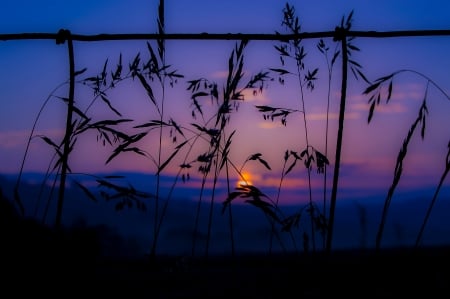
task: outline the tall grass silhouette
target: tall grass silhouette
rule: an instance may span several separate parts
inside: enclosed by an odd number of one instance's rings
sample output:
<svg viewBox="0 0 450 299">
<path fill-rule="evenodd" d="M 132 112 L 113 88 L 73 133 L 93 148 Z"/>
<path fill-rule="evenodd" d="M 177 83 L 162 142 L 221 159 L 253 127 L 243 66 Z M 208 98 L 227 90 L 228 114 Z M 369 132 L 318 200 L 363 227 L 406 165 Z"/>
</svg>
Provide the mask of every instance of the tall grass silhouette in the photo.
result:
<svg viewBox="0 0 450 299">
<path fill-rule="evenodd" d="M 229 177 L 230 167 L 244 180 L 246 180 L 242 173 L 229 158 L 229 153 L 231 149 L 234 132 L 228 133 L 227 126 L 231 119 L 232 113 L 238 110 L 240 102 L 244 101 L 244 91 L 249 89 L 262 91 L 264 86 L 264 82 L 268 79 L 267 72 L 260 72 L 253 76 L 246 82 L 242 83 L 244 79 L 244 51 L 248 42 L 244 40 L 237 44 L 231 54 L 228 60 L 228 72 L 226 81 L 223 87 L 223 93 L 219 94 L 217 83 L 203 78 L 189 81 L 188 89 L 192 92 L 191 98 L 193 106 L 192 116 L 196 119 L 198 113 L 201 118 L 201 123 L 193 123 L 192 125 L 200 134 L 205 136 L 209 144 L 208 149 L 197 157 L 196 162 L 200 163 L 198 169 L 202 176 L 202 184 L 197 208 L 194 232 L 194 240 L 192 253 L 195 254 L 196 236 L 198 229 L 198 225 L 201 203 L 206 181 L 209 175 L 212 175 L 213 184 L 208 219 L 208 223 L 205 252 L 208 256 L 214 207 L 216 199 L 215 191 L 220 172 L 224 170 L 226 174 L 227 189 L 231 190 Z M 209 117 L 204 115 L 203 109 L 200 103 L 200 98 L 209 97 L 218 109 Z M 258 161 L 264 164 L 265 167 L 270 168 L 266 161 L 262 159 L 260 154 L 256 154 L 247 159 Z M 230 208 L 229 213 L 230 229 L 232 230 L 232 213 Z M 232 252 L 234 251 L 233 242 L 233 232 L 231 231 Z M 229 197 L 225 202 L 229 204 L 234 196 Z"/>
<path fill-rule="evenodd" d="M 419 130 L 423 140 L 428 118 L 428 89 L 434 87 L 449 101 L 450 96 L 430 78 L 414 70 L 400 70 L 372 81 L 355 57 L 360 51 L 352 34 L 353 11 L 342 18 L 332 35 L 322 36 L 315 45 L 325 60 L 327 89 L 326 121 L 323 146 L 313 146 L 308 119 L 310 95 L 315 90 L 321 72 L 318 67 L 308 67 L 308 51 L 302 36 L 301 25 L 294 6 L 287 4 L 283 8 L 282 26 L 289 38 L 278 32 L 274 55 L 278 55 L 282 66 L 269 66 L 253 75 L 246 74 L 246 50 L 251 40 L 242 39 L 233 46 L 229 55 L 225 82 L 212 81 L 208 76 L 194 79 L 187 78 L 166 62 L 164 1 L 160 0 L 158 8 L 157 25 L 158 39 L 145 42 L 146 54 L 137 53 L 125 68 L 121 52 L 115 66 L 111 67 L 108 57 L 97 75 L 87 75 L 88 67 L 78 70 L 73 46 L 74 36 L 69 30 L 60 30 L 56 44 L 67 45 L 69 61 L 69 78 L 52 91 L 39 111 L 30 133 L 15 188 L 15 200 L 22 215 L 29 214 L 20 195 L 20 185 L 30 144 L 36 138 L 48 145 L 54 153 L 44 178 L 43 187 L 51 178 L 52 192 L 58 191 L 54 226 L 58 229 L 63 225 L 65 193 L 69 177 L 92 200 L 115 200 L 115 209 L 136 208 L 145 212 L 148 208 L 148 201 L 152 200 L 152 229 L 148 230 L 152 241 L 149 253 L 152 258 L 157 257 L 159 241 L 174 191 L 179 184 L 189 181 L 193 175 L 201 179 L 192 232 L 191 256 L 198 256 L 202 207 L 207 203 L 206 230 L 204 256 L 210 256 L 214 219 L 227 213 L 229 229 L 231 255 L 236 255 L 235 230 L 232 205 L 239 199 L 261 211 L 267 219 L 271 234 L 267 251 L 272 252 L 275 239 L 286 253 L 288 249 L 281 234 L 288 233 L 296 252 L 301 241 L 304 253 L 320 251 L 316 242 L 321 241 L 323 251 L 332 251 L 336 207 L 340 173 L 348 86 L 352 83 L 349 75 L 367 85 L 361 93 L 369 99 L 368 124 L 384 98 L 387 105 L 391 100 L 394 87 L 394 79 L 404 73 L 413 73 L 426 81 L 424 99 L 398 153 L 392 182 L 387 192 L 375 241 L 375 249 L 380 249 L 390 206 L 403 173 L 404 162 L 413 136 Z M 267 171 L 273 171 L 264 151 L 241 153 L 245 158 L 241 164 L 231 159 L 231 153 L 239 148 L 233 141 L 240 129 L 231 129 L 230 124 L 242 105 L 246 105 L 245 92 L 262 93 L 276 78 L 283 86 L 288 75 L 294 77 L 298 97 L 295 107 L 280 107 L 273 105 L 257 105 L 253 108 L 268 122 L 278 121 L 286 127 L 292 117 L 299 116 L 302 122 L 302 132 L 295 136 L 299 148 L 284 150 L 279 184 L 274 198 L 268 195 L 263 186 L 257 186 L 248 181 L 243 172 L 249 163 L 258 163 Z M 104 159 L 106 164 L 129 152 L 150 161 L 157 182 L 150 193 L 138 190 L 124 176 L 112 175 L 101 176 L 76 171 L 72 166 L 71 156 L 78 148 L 78 139 L 89 132 L 96 132 L 98 144 L 111 147 L 111 154 Z M 148 121 L 138 123 L 133 117 L 125 118 L 109 95 L 110 91 L 125 84 L 136 85 L 149 102 Z M 303 164 L 307 179 L 307 203 L 297 208 L 295 213 L 287 214 L 283 211 L 280 199 L 285 180 L 299 164 Z M 47 136 L 34 135 L 42 112 L 51 100 L 62 101 L 67 109 L 63 138 L 57 141 Z M 167 111 L 166 89 L 181 82 L 185 84 L 191 106 L 190 119 L 174 119 Z M 335 67 L 341 62 L 339 116 L 334 161 L 329 158 L 329 122 L 332 81 L 336 78 Z M 434 205 L 449 171 L 449 154 L 447 154 L 443 171 L 417 237 L 415 247 L 419 246 Z M 312 172 L 314 168 L 323 178 L 322 199 L 313 198 Z M 167 197 L 163 198 L 162 175 L 169 169 L 176 169 Z M 92 111 L 93 104 L 99 101 L 114 117 L 100 120 Z M 79 175 L 93 179 L 101 190 L 98 195 L 89 187 L 76 180 Z M 78 98 L 77 88 L 89 88 L 94 93 L 91 100 Z M 52 194 L 44 204 L 43 222 L 47 221 Z M 226 198 L 219 194 L 219 182 L 222 178 L 226 183 Z M 327 183 L 328 167 L 334 166 L 331 190 Z M 60 96 L 55 93 L 63 86 L 68 86 L 68 96 Z M 142 143 L 149 138 L 157 148 L 143 148 Z M 216 215 L 214 209 L 220 200 L 222 204 L 222 215 Z M 333 38 L 334 51 L 324 38 Z M 232 183 L 237 176 L 242 183 L 236 187 Z M 41 201 L 40 195 L 36 202 L 35 217 Z M 360 218 L 362 227 L 366 225 L 365 215 Z"/>
<path fill-rule="evenodd" d="M 23 215 L 31 213 L 24 210 L 19 191 L 21 177 L 29 150 L 29 145 L 35 138 L 39 138 L 52 148 L 54 153 L 42 183 L 43 188 L 49 179 L 53 179 L 52 190 L 58 187 L 57 210 L 55 216 L 55 227 L 60 228 L 62 224 L 63 210 L 67 176 L 74 176 L 74 182 L 86 194 L 89 199 L 97 200 L 95 195 L 86 187 L 76 180 L 76 175 L 93 176 L 89 174 L 74 172 L 70 166 L 70 156 L 76 148 L 78 137 L 89 131 L 97 132 L 97 141 L 104 146 L 108 145 L 112 146 L 118 142 L 131 143 L 140 138 L 140 135 L 129 135 L 119 129 L 118 126 L 133 121 L 125 118 L 97 120 L 88 113 L 94 102 L 101 100 L 109 110 L 118 117 L 122 117 L 121 113 L 115 108 L 108 98 L 107 91 L 113 88 L 127 78 L 121 77 L 121 55 L 116 69 L 109 79 L 107 71 L 108 60 L 106 60 L 102 72 L 96 76 L 75 80 L 87 71 L 87 67 L 75 72 L 75 65 L 72 42 L 68 31 L 60 31 L 60 43 L 70 40 L 68 47 L 70 54 L 70 77 L 68 81 L 59 85 L 51 93 L 44 102 L 36 118 L 28 140 L 15 188 L 15 198 Z M 66 131 L 63 138 L 59 143 L 44 135 L 35 135 L 38 121 L 44 109 L 51 100 L 58 100 L 67 105 Z M 136 190 L 132 187 L 123 187 L 113 181 L 123 177 L 115 176 L 108 176 L 102 177 L 94 176 L 101 188 L 114 192 L 110 194 L 105 191 L 100 194 L 107 199 L 119 199 L 120 201 L 115 207 L 121 210 L 125 205 L 129 206 L 136 202 L 138 208 L 145 209 L 145 205 L 140 199 L 149 198 L 150 194 Z M 84 108 L 75 103 L 75 88 L 76 84 L 87 86 L 94 92 L 94 99 Z M 55 91 L 68 84 L 69 86 L 69 97 L 58 96 Z M 42 221 L 45 223 L 53 192 L 48 197 Z M 36 200 L 35 217 L 41 200 L 40 195 Z M 105 161 L 110 161 L 114 156 L 114 154 Z"/>
<path fill-rule="evenodd" d="M 398 154 L 394 171 L 394 177 L 385 199 L 380 222 L 377 233 L 375 246 L 378 251 L 381 247 L 381 243 L 390 205 L 392 201 L 394 194 L 403 173 L 403 163 L 407 155 L 409 144 L 416 130 L 420 129 L 420 134 L 422 141 L 425 137 L 426 123 L 428 112 L 428 107 L 427 102 L 429 87 L 431 85 L 436 88 L 447 100 L 450 100 L 449 95 L 430 78 L 423 74 L 414 70 L 409 70 L 405 69 L 394 72 L 386 76 L 380 77 L 364 90 L 364 94 L 370 96 L 369 101 L 370 107 L 368 117 L 368 122 L 370 123 L 374 115 L 375 110 L 384 98 L 387 105 L 392 97 L 394 86 L 393 82 L 394 78 L 404 73 L 413 73 L 426 80 L 426 86 L 422 103 L 419 109 L 418 114 L 411 126 L 404 140 L 401 148 Z M 448 172 L 448 154 L 447 156 L 444 170 L 435 193 L 433 197 L 423 223 L 417 237 L 415 246 L 418 246 L 422 237 L 423 231 L 427 222 L 433 206 L 443 182 Z M 387 83 L 387 90 L 384 88 Z"/>
</svg>

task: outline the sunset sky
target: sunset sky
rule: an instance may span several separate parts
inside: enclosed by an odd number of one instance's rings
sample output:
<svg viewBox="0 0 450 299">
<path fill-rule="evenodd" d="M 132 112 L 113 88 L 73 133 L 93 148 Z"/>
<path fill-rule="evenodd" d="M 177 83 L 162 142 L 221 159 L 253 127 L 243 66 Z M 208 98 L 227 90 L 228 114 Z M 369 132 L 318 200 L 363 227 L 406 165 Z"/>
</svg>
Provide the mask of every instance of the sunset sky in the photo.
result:
<svg viewBox="0 0 450 299">
<path fill-rule="evenodd" d="M 386 192 L 392 180 L 397 155 L 424 99 L 427 81 L 414 73 L 403 73 L 394 79 L 392 98 L 387 106 L 384 101 L 376 109 L 372 123 L 366 123 L 369 111 L 368 97 L 362 94 L 367 85 L 362 79 L 356 81 L 350 71 L 345 124 L 340 187 L 358 192 Z M 68 79 L 67 45 L 56 45 L 54 40 L 0 41 L 0 173 L 14 173 L 19 170 L 29 134 L 40 108 L 55 88 Z M 0 34 L 32 32 L 55 33 L 63 27 L 75 34 L 124 33 L 156 33 L 157 0 L 105 1 L 7 0 L 0 3 Z M 266 121 L 254 105 L 264 105 L 301 110 L 297 77 L 287 78 L 284 86 L 279 85 L 276 73 L 270 73 L 274 79 L 261 94 L 254 95 L 248 90 L 238 112 L 232 114 L 228 135 L 236 128 L 230 158 L 239 168 L 248 156 L 259 152 L 272 168 L 269 172 L 261 163 L 251 161 L 244 168 L 248 179 L 257 186 L 276 188 L 279 184 L 284 152 L 288 150 L 302 151 L 305 147 L 303 116 L 299 113 L 289 116 L 286 127 L 278 121 Z M 353 29 L 378 31 L 432 29 L 450 29 L 450 1 L 360 1 L 329 1 L 289 1 L 295 8 L 304 32 L 331 31 L 353 10 Z M 265 33 L 284 32 L 281 23 L 285 1 L 269 0 L 234 1 L 210 1 L 204 0 L 184 1 L 166 0 L 166 33 Z M 362 50 L 351 57 L 361 65 L 367 78 L 373 80 L 401 69 L 412 69 L 430 78 L 449 95 L 450 37 L 419 37 L 379 39 L 357 38 L 352 43 Z M 192 110 L 187 81 L 204 77 L 219 84 L 219 94 L 226 80 L 229 56 L 235 45 L 235 41 L 166 41 L 166 63 L 185 76 L 172 88 L 166 88 L 166 120 L 172 118 L 184 126 L 192 128 Z M 407 191 L 436 186 L 443 171 L 450 138 L 450 101 L 431 83 L 427 95 L 428 114 L 424 141 L 415 133 L 405 160 L 404 173 L 399 189 Z M 310 144 L 323 153 L 327 152 L 331 164 L 328 170 L 330 178 L 334 161 L 340 91 L 341 65 L 339 58 L 334 66 L 331 88 L 328 150 L 324 149 L 328 77 L 326 61 L 316 47 L 318 40 L 302 40 L 306 52 L 305 71 L 319 68 L 318 79 L 312 92 L 305 90 L 305 110 Z M 80 78 L 98 75 L 107 59 L 111 71 L 115 67 L 121 53 L 125 70 L 139 51 L 143 57 L 149 57 L 145 41 L 107 41 L 103 42 L 74 42 L 76 70 L 88 69 Z M 133 171 L 155 173 L 155 167 L 149 160 L 137 155 L 125 155 L 105 167 L 104 163 L 112 148 L 98 145 L 93 134 L 81 141 L 71 160 L 74 172 Z M 127 80 L 110 93 L 110 101 L 127 118 L 133 118 L 135 125 L 157 118 L 143 88 L 137 81 Z M 251 41 L 245 50 L 244 71 L 246 75 L 244 82 L 252 75 L 270 68 L 282 68 L 274 41 Z M 63 136 L 66 112 L 60 101 L 52 96 L 38 121 L 35 135 L 45 135 L 58 142 Z M 46 171 L 51 157 L 49 147 L 40 138 L 34 138 L 25 165 L 25 171 Z M 307 185 L 307 178 L 304 165 L 299 160 L 299 165 L 285 179 L 283 187 L 297 189 Z M 89 89 L 80 84 L 76 86 L 76 101 L 85 108 L 93 97 Z M 97 104 L 90 113 L 99 119 L 116 117 Z M 155 134 L 140 145 L 155 155 L 157 142 Z M 323 175 L 312 171 L 313 187 L 320 188 Z M 176 145 L 166 141 L 163 159 L 169 157 Z M 66 98 L 69 86 L 64 85 L 55 91 L 55 95 Z M 336 45 L 331 39 L 323 39 L 333 53 Z M 165 170 L 170 175 L 177 173 L 177 163 Z M 448 178 L 442 197 L 450 195 Z M 202 104 L 207 108 L 210 103 L 206 98 Z M 285 69 L 294 70 L 292 62 Z M 190 175 L 197 176 L 194 169 Z"/>
</svg>

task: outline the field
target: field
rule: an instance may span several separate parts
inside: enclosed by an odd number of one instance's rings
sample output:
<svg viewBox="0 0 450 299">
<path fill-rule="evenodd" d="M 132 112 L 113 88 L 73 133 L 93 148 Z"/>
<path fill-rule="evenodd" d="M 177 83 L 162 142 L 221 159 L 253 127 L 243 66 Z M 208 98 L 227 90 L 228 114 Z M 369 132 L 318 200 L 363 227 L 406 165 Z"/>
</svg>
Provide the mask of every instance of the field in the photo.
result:
<svg viewBox="0 0 450 299">
<path fill-rule="evenodd" d="M 45 289 L 43 294 L 72 292 L 95 292 L 99 294 L 125 293 L 133 297 L 170 298 L 190 298 L 207 297 L 234 298 L 238 297 L 255 298 L 276 298 L 292 296 L 303 298 L 329 298 L 337 296 L 364 298 L 368 297 L 383 298 L 392 296 L 399 297 L 417 296 L 431 298 L 446 298 L 450 293 L 450 280 L 448 256 L 450 252 L 449 248 L 431 248 L 418 251 L 408 250 L 392 250 L 380 252 L 335 252 L 330 255 L 321 254 L 290 256 L 264 256 L 214 257 L 197 259 L 166 257 L 161 257 L 153 261 L 149 259 L 137 260 L 113 260 L 81 261 L 72 257 L 47 264 L 41 259 L 19 267 L 13 266 L 9 275 L 4 275 L 4 281 L 19 282 L 23 285 L 40 285 L 36 290 Z M 46 276 L 41 276 L 44 269 Z"/>
<path fill-rule="evenodd" d="M 31 37 L 56 40 L 56 45 L 67 45 L 69 68 L 67 78 L 50 93 L 39 109 L 30 132 L 16 144 L 10 139 L 17 131 L 5 132 L 5 151 L 17 158 L 16 171 L 0 170 L 0 268 L 3 292 L 23 296 L 103 296 L 107 295 L 156 298 L 241 297 L 254 298 L 411 297 L 450 298 L 450 221 L 447 216 L 449 187 L 450 157 L 446 111 L 450 96 L 437 80 L 420 69 L 392 65 L 364 38 L 420 37 L 450 34 L 434 30 L 376 32 L 352 30 L 353 11 L 343 17 L 334 30 L 314 33 L 303 32 L 295 8 L 287 3 L 282 10 L 282 33 L 270 35 L 226 35 L 218 39 L 236 41 L 222 64 L 210 72 L 186 57 L 186 76 L 166 60 L 165 1 L 159 0 L 156 33 L 135 54 L 117 52 L 115 58 L 104 56 L 102 64 L 82 66 L 78 59 L 83 52 L 73 45 L 85 41 L 106 43 L 102 36 L 83 36 L 62 28 L 57 34 L 36 33 Z M 275 63 L 253 57 L 253 42 L 260 39 L 270 39 Z M 0 41 L 28 40 L 29 35 L 5 34 Z M 54 121 L 56 115 L 64 115 L 52 130 L 37 121 Z M 125 43 L 124 35 L 109 35 L 107 39 Z M 342 249 L 339 244 L 357 243 L 359 249 Z M 63 112 L 49 105 L 53 102 L 64 103 Z M 202 33 L 193 37 L 204 41 L 212 36 Z M 258 249 L 252 254 L 240 252 L 244 248 Z M 366 52 L 360 57 L 360 40 Z M 209 52 L 198 51 L 195 55 L 208 56 Z M 447 245 L 438 248 L 434 241 Z M 251 64 L 257 60 L 259 71 Z M 188 74 L 200 70 L 206 74 Z M 7 173 L 15 178 L 8 182 Z"/>
</svg>

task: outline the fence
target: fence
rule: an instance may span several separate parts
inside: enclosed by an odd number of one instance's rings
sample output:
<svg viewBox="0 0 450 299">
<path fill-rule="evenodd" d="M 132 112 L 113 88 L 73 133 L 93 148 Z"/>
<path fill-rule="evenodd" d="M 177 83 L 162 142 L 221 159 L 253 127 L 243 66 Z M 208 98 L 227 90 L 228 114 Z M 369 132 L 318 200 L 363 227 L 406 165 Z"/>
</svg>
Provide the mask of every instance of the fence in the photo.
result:
<svg viewBox="0 0 450 299">
<path fill-rule="evenodd" d="M 379 89 L 385 84 L 389 84 L 387 101 L 391 95 L 393 74 L 370 83 L 359 70 L 356 62 L 349 59 L 349 52 L 356 49 L 349 43 L 354 37 L 376 39 L 404 37 L 450 36 L 450 30 L 422 30 L 381 32 L 373 31 L 352 31 L 348 20 L 332 31 L 318 32 L 296 32 L 295 23 L 287 24 L 295 32 L 287 34 L 211 34 L 207 33 L 195 34 L 164 34 L 163 8 L 160 12 L 159 33 L 153 34 L 109 34 L 87 35 L 74 34 L 67 30 L 62 29 L 57 33 L 36 33 L 0 34 L 1 41 L 29 40 L 55 40 L 56 44 L 66 44 L 68 49 L 69 75 L 69 93 L 66 99 L 67 109 L 65 136 L 60 145 L 46 140 L 59 154 L 58 164 L 60 168 L 59 192 L 56 216 L 56 227 L 61 226 L 67 176 L 70 171 L 68 160 L 74 145 L 73 135 L 77 125 L 81 127 L 82 119 L 88 120 L 88 117 L 78 110 L 74 102 L 76 79 L 81 73 L 76 71 L 74 43 L 83 42 L 131 41 L 138 40 L 158 42 L 159 57 L 164 63 L 164 40 L 202 40 L 206 41 L 217 40 L 240 41 L 230 59 L 230 73 L 224 93 L 224 104 L 228 105 L 233 96 L 239 96 L 236 85 L 241 75 L 239 65 L 242 61 L 242 50 L 246 42 L 259 40 L 298 44 L 301 40 L 331 38 L 340 44 L 339 55 L 342 67 L 341 91 L 335 157 L 329 210 L 322 214 L 314 216 L 310 210 L 312 239 L 315 243 L 314 231 L 315 221 L 320 222 L 326 234 L 325 250 L 330 251 L 332 246 L 334 222 L 343 144 L 345 109 L 347 94 L 349 68 L 369 84 L 364 93 L 368 96 L 372 95 L 369 121 L 380 100 L 381 93 Z M 205 157 L 202 171 L 205 179 L 214 164 L 229 164 L 227 156 L 233 133 L 226 139 L 223 131 L 228 111 L 221 111 L 221 107 L 217 113 L 216 131 L 209 131 L 204 127 L 197 126 L 197 129 L 211 138 L 212 151 L 207 152 L 216 158 Z M 245 183 L 235 192 L 230 191 L 226 203 L 231 203 L 236 197 L 252 198 L 252 204 L 268 215 L 272 224 L 278 223 L 286 230 L 299 219 L 295 217 L 280 218 L 275 205 L 261 200 L 262 192 Z M 413 125 L 398 156 L 394 178 L 385 203 L 383 214 L 377 236 L 377 248 L 379 248 L 389 205 L 402 173 L 402 164 L 407 152 L 407 146 L 416 127 L 423 121 L 426 107 L 420 111 L 417 121 Z M 129 147 L 143 136 L 122 136 L 111 128 L 101 127 L 119 138 L 123 138 L 123 143 L 117 148 L 124 152 L 131 151 L 142 154 L 137 148 Z M 297 153 L 293 153 L 295 160 L 307 157 L 310 163 L 315 157 L 318 168 L 328 167 L 328 160 L 318 151 L 309 152 L 307 140 L 307 147 L 300 157 L 296 157 Z M 259 106 L 260 112 L 267 113 L 267 118 L 286 117 L 290 111 L 267 106 Z M 138 78 L 153 102 L 154 95 L 148 79 L 136 67 L 131 75 Z M 157 192 L 155 211 L 155 244 L 167 205 L 161 212 L 158 202 L 159 196 Z M 180 129 L 175 122 L 163 121 L 163 111 L 160 115 L 160 121 L 146 124 L 148 126 L 159 127 L 168 126 L 182 134 Z M 168 165 L 185 143 L 181 143 L 163 164 L 159 155 L 157 175 Z M 195 105 L 197 96 L 213 95 L 217 90 L 201 93 L 193 79 L 191 89 L 199 91 L 192 96 Z M 449 162 L 447 157 L 446 169 L 436 191 L 433 203 L 448 172 Z M 111 185 L 110 187 L 124 196 L 129 191 Z M 257 155 L 249 157 L 267 166 L 266 161 Z M 18 178 L 16 203 L 22 206 L 18 192 L 20 177 Z M 305 81 L 313 82 L 314 74 L 309 73 L 306 77 L 311 77 Z M 252 83 L 265 80 L 263 74 Z M 283 69 L 276 69 L 276 73 L 282 75 Z M 101 125 L 97 124 L 89 128 L 99 129 Z M 137 65 L 135 60 L 130 66 L 130 70 Z M 119 124 L 104 122 L 102 126 Z M 157 57 L 152 57 L 152 63 L 156 64 Z M 419 242 L 423 231 L 423 227 L 417 242 Z M 174 78 L 178 77 L 176 73 L 171 73 Z M 278 48 L 282 55 L 284 48 Z M 302 57 L 296 57 L 298 64 Z M 186 169 L 192 165 L 183 164 Z M 309 209 L 314 210 L 311 201 Z M 107 181 L 101 181 L 102 184 L 107 185 Z M 427 84 L 434 83 L 429 79 Z M 308 175 L 311 168 L 308 164 Z M 202 112 L 197 106 L 197 112 Z M 90 195 L 89 190 L 83 189 Z M 170 77 L 170 73 L 163 73 Z M 82 117 L 77 121 L 75 117 Z M 161 71 L 159 68 L 154 74 Z M 333 59 L 339 58 L 337 54 Z M 157 55 L 151 50 L 152 55 Z M 214 176 L 214 182 L 218 177 Z M 216 162 L 211 163 L 210 159 Z M 217 168 L 214 173 L 218 173 Z M 283 175 L 287 175 L 287 170 Z"/>
</svg>

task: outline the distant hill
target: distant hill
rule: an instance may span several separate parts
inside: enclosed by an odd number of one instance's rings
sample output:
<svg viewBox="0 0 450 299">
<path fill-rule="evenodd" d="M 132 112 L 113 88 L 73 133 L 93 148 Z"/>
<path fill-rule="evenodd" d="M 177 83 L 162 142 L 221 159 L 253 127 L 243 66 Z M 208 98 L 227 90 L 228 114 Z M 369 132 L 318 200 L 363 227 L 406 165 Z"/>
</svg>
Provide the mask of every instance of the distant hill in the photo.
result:
<svg viewBox="0 0 450 299">
<path fill-rule="evenodd" d="M 117 255 L 125 254 L 144 255 L 149 252 L 152 242 L 154 219 L 154 199 L 146 200 L 147 211 L 140 211 L 133 207 L 117 211 L 115 207 L 117 200 L 106 201 L 101 198 L 96 202 L 92 201 L 80 190 L 71 185 L 67 190 L 63 217 L 65 227 L 95 227 L 101 230 L 104 235 L 103 243 L 110 250 L 106 254 Z M 371 197 L 362 198 L 339 199 L 336 214 L 334 249 L 346 249 L 373 248 L 377 228 L 384 197 Z M 173 255 L 191 255 L 198 203 L 192 190 L 179 188 L 168 204 L 167 213 L 162 226 L 158 246 L 158 253 Z M 402 193 L 394 198 L 387 222 L 383 246 L 388 247 L 405 247 L 413 245 L 430 200 L 423 194 L 432 194 L 429 189 L 422 192 Z M 271 228 L 268 220 L 262 212 L 253 206 L 241 203 L 232 205 L 233 235 L 236 253 L 263 253 L 268 252 Z M 450 204 L 447 187 L 437 202 L 423 238 L 423 245 L 450 245 Z M 42 174 L 34 173 L 23 174 L 23 182 L 20 187 L 20 194 L 26 208 L 28 217 L 42 221 L 51 186 L 41 188 Z M 213 216 L 210 246 L 210 254 L 227 254 L 231 252 L 231 239 L 229 219 L 229 213 L 221 214 L 223 196 L 216 199 L 213 209 Z M 210 200 L 207 195 L 201 204 L 195 252 L 201 255 L 205 250 Z M 13 199 L 14 175 L 0 175 L 0 186 L 7 198 Z M 143 187 L 152 180 L 152 176 L 129 172 L 126 177 L 138 187 Z M 50 227 L 54 221 L 56 199 L 48 203 L 46 222 Z M 280 231 L 280 236 L 286 250 L 293 251 L 294 247 L 290 234 Z M 300 208 L 296 206 L 281 206 L 286 216 L 295 213 Z M 294 236 L 297 248 L 302 249 L 302 233 L 295 229 Z M 277 240 L 273 238 L 273 252 L 283 252 L 282 248 Z M 316 246 L 320 249 L 322 245 L 322 240 L 317 232 Z M 43 197 L 36 203 L 40 193 Z M 305 214 L 304 223 L 309 221 Z M 165 203 L 161 201 L 160 208 Z M 93 185 L 92 190 L 97 190 Z"/>
</svg>

